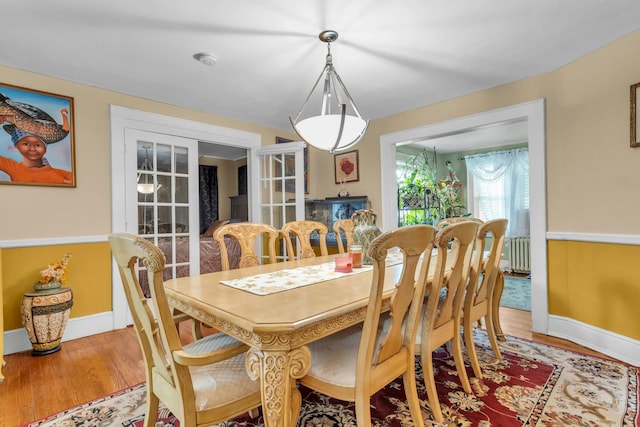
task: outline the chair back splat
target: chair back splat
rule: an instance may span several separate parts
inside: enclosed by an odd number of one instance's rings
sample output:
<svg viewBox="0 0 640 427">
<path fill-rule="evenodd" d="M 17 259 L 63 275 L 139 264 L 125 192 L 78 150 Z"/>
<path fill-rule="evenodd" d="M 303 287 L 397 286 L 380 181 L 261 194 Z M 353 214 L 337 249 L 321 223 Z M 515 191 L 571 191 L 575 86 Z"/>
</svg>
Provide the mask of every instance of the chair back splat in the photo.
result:
<svg viewBox="0 0 640 427">
<path fill-rule="evenodd" d="M 349 219 L 341 219 L 333 222 L 333 229 L 335 233 L 338 247 L 339 253 L 343 253 L 348 252 L 348 247 L 354 244 L 353 240 L 353 236 L 355 227 L 353 220 Z M 341 233 L 344 234 L 346 241 L 346 249 L 342 240 Z"/>
<path fill-rule="evenodd" d="M 478 224 L 478 227 L 484 223 L 481 219 L 473 217 L 451 217 L 449 218 L 444 218 L 438 221 L 435 225 L 436 231 L 440 231 L 446 227 L 460 222 L 470 221 Z"/>
<path fill-rule="evenodd" d="M 386 232 L 375 238 L 368 249 L 373 262 L 373 276 L 367 310 L 364 322 L 309 344 L 312 355 L 311 369 L 300 381 L 305 386 L 338 399 L 355 402 L 357 426 L 371 426 L 370 396 L 402 374 L 405 392 L 413 421 L 417 427 L 424 426 L 416 388 L 415 371 L 415 342 L 419 318 L 424 299 L 427 277 L 435 233 L 435 229 L 427 225 L 413 225 Z M 404 264 L 386 268 L 387 254 L 394 248 L 400 248 Z M 384 289 L 393 291 L 388 312 L 381 313 Z"/>
<path fill-rule="evenodd" d="M 255 248 L 257 238 L 264 236 L 267 240 L 268 244 L 267 254 L 269 263 L 276 263 L 276 256 L 275 243 L 279 235 L 278 230 L 271 225 L 245 222 L 240 223 L 232 223 L 224 225 L 219 228 L 214 232 L 213 237 L 219 244 L 220 250 L 222 270 L 230 270 L 230 264 L 224 238 L 225 236 L 229 236 L 237 240 L 241 249 L 241 254 L 239 262 L 239 268 L 261 265 L 260 258 L 256 253 Z"/>
<path fill-rule="evenodd" d="M 148 241 L 135 235 L 121 233 L 109 236 L 109 243 L 120 274 L 128 304 L 131 311 L 144 360 L 147 384 L 147 407 L 144 426 L 156 426 L 159 402 L 163 402 L 166 406 L 180 421 L 180 425 L 185 427 L 206 426 L 222 422 L 260 406 L 261 402 L 259 383 L 250 379 L 245 369 L 245 357 L 247 346 L 222 333 L 212 335 L 183 346 L 174 323 L 173 314 L 165 295 L 162 275 L 166 260 L 160 249 Z M 147 276 L 152 298 L 146 299 L 138 282 L 138 269 Z"/>
<path fill-rule="evenodd" d="M 302 221 L 292 221 L 285 224 L 282 228 L 281 232 L 285 240 L 287 249 L 288 259 L 292 260 L 296 259 L 296 252 L 294 248 L 294 240 L 299 246 L 299 259 L 312 258 L 317 256 L 311 244 L 311 237 L 312 233 L 317 232 L 319 237 L 320 256 L 324 256 L 328 255 L 326 240 L 328 229 L 326 225 L 316 221 L 304 220 Z"/>
</svg>

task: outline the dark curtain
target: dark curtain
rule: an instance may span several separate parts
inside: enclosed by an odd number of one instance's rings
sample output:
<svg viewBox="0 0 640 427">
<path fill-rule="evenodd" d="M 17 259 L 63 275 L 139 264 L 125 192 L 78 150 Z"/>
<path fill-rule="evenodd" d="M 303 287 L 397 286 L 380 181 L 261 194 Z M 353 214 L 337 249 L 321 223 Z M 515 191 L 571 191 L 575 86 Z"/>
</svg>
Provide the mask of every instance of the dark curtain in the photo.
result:
<svg viewBox="0 0 640 427">
<path fill-rule="evenodd" d="M 218 186 L 217 167 L 215 166 L 199 165 L 199 186 L 200 208 L 199 214 L 200 220 L 200 234 L 203 234 L 212 222 L 218 219 Z"/>
</svg>

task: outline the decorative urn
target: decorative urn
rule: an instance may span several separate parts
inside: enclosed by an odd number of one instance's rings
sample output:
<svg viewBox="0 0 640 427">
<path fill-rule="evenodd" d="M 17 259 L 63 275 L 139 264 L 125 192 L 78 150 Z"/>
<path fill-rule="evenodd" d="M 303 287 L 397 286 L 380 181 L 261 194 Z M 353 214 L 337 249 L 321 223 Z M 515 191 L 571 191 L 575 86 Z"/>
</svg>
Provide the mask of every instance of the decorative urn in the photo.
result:
<svg viewBox="0 0 640 427">
<path fill-rule="evenodd" d="M 25 292 L 21 305 L 21 313 L 22 323 L 26 330 L 33 349 L 32 355 L 41 356 L 57 352 L 61 349 L 61 341 L 73 304 L 73 294 L 71 288 L 61 287 L 66 281 L 66 274 L 68 267 L 68 260 L 71 254 L 66 254 L 62 260 L 53 263 L 40 272 L 42 277 L 34 286 L 34 292 Z"/>
</svg>

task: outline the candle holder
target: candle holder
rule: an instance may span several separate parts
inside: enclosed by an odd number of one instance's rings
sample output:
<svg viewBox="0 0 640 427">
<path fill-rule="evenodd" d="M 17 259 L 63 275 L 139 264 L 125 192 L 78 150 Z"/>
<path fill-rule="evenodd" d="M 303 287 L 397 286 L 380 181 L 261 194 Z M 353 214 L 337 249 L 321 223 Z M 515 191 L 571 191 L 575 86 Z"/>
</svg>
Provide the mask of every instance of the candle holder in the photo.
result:
<svg viewBox="0 0 640 427">
<path fill-rule="evenodd" d="M 340 255 L 335 257 L 335 271 L 337 272 L 348 273 L 352 272 L 353 264 L 353 258 L 349 255 Z"/>
<path fill-rule="evenodd" d="M 351 256 L 353 261 L 353 268 L 361 268 L 362 266 L 362 255 L 363 249 L 362 245 L 352 245 L 348 247 L 348 252 Z"/>
</svg>

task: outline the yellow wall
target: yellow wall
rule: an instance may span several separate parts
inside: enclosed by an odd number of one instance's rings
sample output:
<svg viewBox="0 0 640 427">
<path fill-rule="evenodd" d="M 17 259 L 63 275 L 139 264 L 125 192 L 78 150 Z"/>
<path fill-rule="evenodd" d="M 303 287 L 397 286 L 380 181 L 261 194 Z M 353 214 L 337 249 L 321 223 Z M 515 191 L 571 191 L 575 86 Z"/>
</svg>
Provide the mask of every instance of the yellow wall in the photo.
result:
<svg viewBox="0 0 640 427">
<path fill-rule="evenodd" d="M 93 87 L 5 67 L 0 67 L 0 74 L 4 83 L 60 94 L 74 98 L 75 121 L 76 167 L 77 188 L 46 187 L 11 185 L 1 185 L 3 206 L 0 215 L 0 240 L 57 238 L 64 236 L 84 236 L 107 235 L 111 229 L 110 170 L 110 128 L 109 105 L 116 105 L 253 132 L 261 134 L 263 145 L 275 143 L 275 134 L 293 139 L 293 135 L 249 123 L 134 97 Z M 18 218 L 28 223 L 28 227 L 9 220 Z M 74 209 L 59 209 L 70 206 Z M 46 216 L 41 213 L 46 207 Z"/>
<path fill-rule="evenodd" d="M 504 85 L 373 121 L 363 139 L 356 147 L 359 151 L 361 177 L 359 182 L 346 184 L 347 190 L 353 195 L 369 195 L 375 212 L 381 212 L 379 188 L 380 178 L 380 136 L 386 134 L 544 98 L 546 107 L 546 149 L 548 208 L 548 231 L 591 233 L 640 234 L 640 221 L 636 220 L 640 208 L 640 197 L 635 197 L 640 179 L 640 148 L 630 148 L 629 101 L 629 86 L 640 81 L 640 55 L 633 54 L 640 48 L 640 30 L 557 70 Z M 311 181 L 320 179 L 316 171 L 333 170 L 333 156 L 314 149 L 312 153 Z M 333 183 L 333 176 L 322 175 L 323 188 L 314 190 L 317 197 L 336 196 L 340 186 Z M 608 220 L 614 215 L 615 221 Z"/>
<path fill-rule="evenodd" d="M 1 286 L 3 281 L 0 278 L 0 380 L 5 379 L 2 373 L 2 369 L 5 363 L 3 358 L 4 350 L 4 337 L 3 333 L 4 329 L 4 323 L 2 311 L 3 309 L 3 294 Z M 2 272 L 2 260 L 3 256 L 2 251 L 0 248 L 0 272 Z"/>
<path fill-rule="evenodd" d="M 35 247 L 2 249 L 3 268 L 2 273 L 2 287 L 4 303 L 4 330 L 12 330 L 22 327 L 20 315 L 20 306 L 24 292 L 33 292 L 33 286 L 41 277 L 39 272 L 55 261 L 59 260 L 67 253 L 72 253 L 68 266 L 67 284 L 62 286 L 71 288 L 74 295 L 74 305 L 71 311 L 71 317 L 81 317 L 93 314 L 111 311 L 112 304 L 111 291 L 111 252 L 107 243 L 82 243 Z"/>
<path fill-rule="evenodd" d="M 640 341 L 640 322 L 636 321 L 640 296 L 640 269 L 633 267 L 640 258 L 640 247 L 636 246 L 568 241 L 550 241 L 548 245 L 549 271 L 549 313 L 555 315 L 572 319 L 626 336 Z"/>
<path fill-rule="evenodd" d="M 380 135 L 542 98 L 546 100 L 547 219 L 549 232 L 640 235 L 640 197 L 636 197 L 640 180 L 640 148 L 629 148 L 629 86 L 640 80 L 640 32 L 636 32 L 554 71 L 373 121 L 363 141 L 359 143 L 360 181 L 346 185 L 351 195 L 369 195 L 374 210 L 380 213 Z M 273 144 L 276 135 L 295 140 L 295 135 L 239 121 L 0 66 L 2 82 L 74 97 L 75 111 L 77 188 L 1 186 L 3 208 L 0 214 L 0 241 L 107 235 L 111 228 L 109 104 L 117 105 L 260 133 L 264 144 Z M 554 267 L 549 279 L 550 306 L 555 314 L 570 314 L 598 327 L 638 339 L 637 330 L 630 330 L 625 306 L 630 301 L 640 301 L 640 285 L 631 266 L 610 274 L 587 257 L 581 257 L 585 248 L 564 243 L 566 247 L 567 271 L 582 270 L 585 277 L 604 277 L 601 281 L 590 282 L 590 290 L 603 299 L 581 295 L 585 303 L 578 312 L 571 300 L 575 294 L 584 293 L 580 275 L 563 273 L 551 255 L 549 261 Z M 4 295 L 4 327 L 8 330 L 15 326 L 17 308 L 15 295 L 29 290 L 37 270 L 59 256 L 55 247 L 44 247 L 45 254 L 31 257 L 31 252 L 39 253 L 39 249 L 4 249 L 1 279 Z M 340 187 L 333 182 L 333 155 L 310 148 L 310 196 L 318 198 L 337 195 Z M 101 309 L 95 301 L 110 301 L 110 278 L 109 274 L 102 276 L 81 277 L 71 286 L 92 286 L 92 299 L 77 301 L 71 317 Z M 594 244 L 585 249 L 600 254 L 614 253 L 622 259 L 638 259 L 635 246 Z M 104 271 L 111 261 L 108 256 L 89 260 L 93 267 Z M 622 293 L 610 285 L 612 276 L 625 286 Z M 74 258 L 71 265 L 72 274 L 78 275 L 79 262 Z M 73 253 L 81 253 L 93 245 L 77 245 Z M 606 307 L 617 314 L 606 317 L 602 313 Z M 8 262 L 6 257 L 17 257 L 17 266 Z"/>
</svg>

